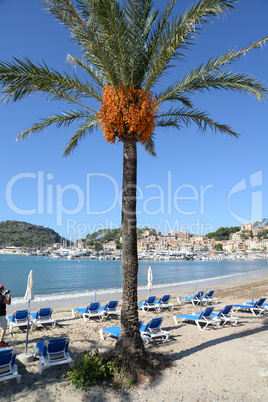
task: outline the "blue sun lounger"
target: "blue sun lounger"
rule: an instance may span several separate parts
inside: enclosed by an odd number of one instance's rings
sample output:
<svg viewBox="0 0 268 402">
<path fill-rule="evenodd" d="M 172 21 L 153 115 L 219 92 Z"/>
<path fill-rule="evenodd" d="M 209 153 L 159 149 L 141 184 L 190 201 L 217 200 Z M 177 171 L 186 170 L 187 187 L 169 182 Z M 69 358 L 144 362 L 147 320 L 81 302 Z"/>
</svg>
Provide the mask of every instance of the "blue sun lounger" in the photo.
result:
<svg viewBox="0 0 268 402">
<path fill-rule="evenodd" d="M 201 298 L 202 305 L 203 304 L 219 303 L 218 302 L 218 298 L 213 297 L 215 291 L 213 290 L 211 290 L 207 292 L 205 296 Z"/>
<path fill-rule="evenodd" d="M 10 333 L 14 332 L 13 331 L 13 327 L 26 327 L 27 325 L 28 318 L 29 314 L 28 310 L 18 310 L 14 312 L 12 316 L 8 316 L 8 319 L 10 323 Z M 29 324 L 31 328 L 32 324 L 29 320 Z"/>
<path fill-rule="evenodd" d="M 225 307 L 221 309 L 218 313 L 211 313 L 211 317 L 215 318 L 219 318 L 221 321 L 220 325 L 223 326 L 227 323 L 229 323 L 232 325 L 237 325 L 238 321 L 239 321 L 239 317 L 232 316 L 231 312 L 233 307 L 233 305 L 226 305 Z"/>
<path fill-rule="evenodd" d="M 163 319 L 164 318 L 160 317 L 158 318 L 154 318 L 150 320 L 147 324 L 143 325 L 142 326 L 142 321 L 139 321 L 139 328 L 141 335 L 144 344 L 148 344 L 152 339 L 157 337 L 161 337 L 162 340 L 165 341 L 169 338 L 169 332 L 167 331 L 162 330 L 161 325 Z M 108 337 L 110 336 L 115 338 L 118 339 L 120 335 L 120 332 L 121 328 L 117 326 L 113 326 L 113 327 L 104 328 L 100 330 L 100 336 L 103 341 L 104 339 L 104 332 Z"/>
<path fill-rule="evenodd" d="M 164 342 L 168 340 L 170 334 L 169 331 L 166 331 L 161 328 L 161 325 L 163 321 L 163 317 L 159 317 L 155 318 L 152 318 L 147 324 L 140 327 L 140 331 L 142 336 L 147 336 L 149 340 L 160 337 Z"/>
<path fill-rule="evenodd" d="M 237 309 L 234 312 L 234 313 L 240 310 L 248 312 L 251 312 L 253 315 L 258 316 L 264 313 L 268 312 L 268 310 L 267 309 L 262 307 L 263 304 L 266 299 L 267 298 L 259 298 L 255 303 L 247 304 L 236 304 L 233 306 Z"/>
<path fill-rule="evenodd" d="M 198 313 L 193 315 L 187 314 L 174 315 L 173 318 L 174 322 L 178 325 L 181 325 L 184 321 L 192 323 L 195 323 L 198 327 L 202 331 L 207 328 L 208 324 L 213 326 L 213 328 L 219 327 L 221 320 L 218 318 L 210 316 L 214 308 L 212 305 L 212 307 L 208 307 L 203 311 L 198 314 Z M 180 319 L 180 321 L 177 320 Z"/>
<path fill-rule="evenodd" d="M 262 302 L 261 305 L 261 307 L 268 311 L 268 303 L 266 303 Z M 246 302 L 247 305 L 251 305 L 255 303 L 250 302 Z M 256 301 L 259 301 L 263 299 L 263 298 L 259 299 Z M 265 299 L 266 301 L 266 298 Z"/>
<path fill-rule="evenodd" d="M 35 313 L 30 313 L 31 318 L 33 323 L 33 329 L 35 329 L 37 325 L 52 324 L 50 325 L 55 326 L 55 321 L 52 317 L 52 312 L 53 312 L 52 308 L 41 308 Z"/>
<path fill-rule="evenodd" d="M 0 350 L 0 381 L 5 381 L 11 379 L 16 378 L 18 384 L 20 383 L 21 379 L 21 375 L 18 374 L 18 368 L 16 364 L 15 365 L 15 360 L 17 352 L 18 351 L 14 348 L 15 349 L 4 349 Z"/>
<path fill-rule="evenodd" d="M 104 309 L 100 310 L 100 304 L 99 302 L 96 302 L 92 303 L 85 308 L 77 308 L 72 310 L 72 316 L 74 319 L 77 315 L 81 314 L 83 317 L 84 322 L 91 318 L 98 318 L 102 321 L 105 317 L 103 310 Z"/>
<path fill-rule="evenodd" d="M 113 316 L 120 317 L 121 313 L 121 311 L 117 309 L 118 305 L 118 301 L 117 300 L 115 301 L 109 301 L 105 306 L 101 306 L 99 309 L 103 314 L 105 319 L 110 318 L 108 317 Z"/>
<path fill-rule="evenodd" d="M 137 303 L 138 307 L 143 308 L 141 309 L 145 312 L 146 311 L 153 310 L 157 310 L 158 308 L 157 304 L 155 303 L 156 301 L 156 296 L 150 296 L 143 302 L 139 302 Z"/>
<path fill-rule="evenodd" d="M 188 296 L 178 297 L 177 299 L 180 305 L 181 303 L 181 301 L 188 301 L 192 303 L 195 306 L 200 303 L 200 299 L 201 300 L 204 293 L 203 291 L 199 291 L 193 296 Z"/>
<path fill-rule="evenodd" d="M 69 364 L 72 369 L 72 359 L 68 352 L 68 348 L 70 339 L 67 337 L 63 338 L 55 339 L 50 340 L 42 341 L 35 343 L 33 349 L 33 354 L 35 358 L 39 350 L 40 355 L 39 362 L 39 374 L 42 374 L 44 368 L 62 364 L 70 363 Z"/>
<path fill-rule="evenodd" d="M 158 311 L 160 311 L 164 309 L 168 309 L 173 310 L 174 306 L 175 305 L 169 302 L 170 298 L 170 295 L 162 295 L 159 300 L 154 303 L 156 306 Z"/>
<path fill-rule="evenodd" d="M 112 337 L 118 339 L 120 335 L 121 328 L 118 326 L 113 326 L 109 327 L 100 329 L 100 337 L 103 341 L 105 339 L 104 336 L 105 333 L 107 336 L 108 337 Z M 142 324 L 142 320 L 140 320 L 139 323 L 139 329 L 141 328 Z M 145 344 L 145 336 L 143 340 Z"/>
</svg>

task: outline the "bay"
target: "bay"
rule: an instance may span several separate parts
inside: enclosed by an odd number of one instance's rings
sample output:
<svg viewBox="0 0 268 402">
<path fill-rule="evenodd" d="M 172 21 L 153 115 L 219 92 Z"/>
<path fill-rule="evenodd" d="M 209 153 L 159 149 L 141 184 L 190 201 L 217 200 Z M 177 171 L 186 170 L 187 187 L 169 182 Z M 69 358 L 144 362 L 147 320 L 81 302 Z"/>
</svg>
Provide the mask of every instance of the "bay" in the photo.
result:
<svg viewBox="0 0 268 402">
<path fill-rule="evenodd" d="M 35 299 L 39 300 L 54 299 L 61 299 L 80 296 L 92 296 L 96 291 L 98 295 L 118 293 L 122 287 L 122 261 L 91 260 L 85 259 L 78 260 L 52 259 L 41 257 L 10 255 L 2 255 L 0 259 L 0 283 L 12 291 L 13 303 L 19 303 L 23 298 L 26 290 L 28 274 L 32 269 L 34 276 L 34 287 Z M 199 282 L 207 279 L 233 277 L 246 273 L 267 269 L 268 265 L 267 260 L 244 261 L 246 260 L 232 261 L 225 260 L 219 261 L 139 261 L 138 286 L 139 290 L 146 288 L 148 267 L 152 267 L 154 289 L 173 286 L 182 284 Z"/>
</svg>

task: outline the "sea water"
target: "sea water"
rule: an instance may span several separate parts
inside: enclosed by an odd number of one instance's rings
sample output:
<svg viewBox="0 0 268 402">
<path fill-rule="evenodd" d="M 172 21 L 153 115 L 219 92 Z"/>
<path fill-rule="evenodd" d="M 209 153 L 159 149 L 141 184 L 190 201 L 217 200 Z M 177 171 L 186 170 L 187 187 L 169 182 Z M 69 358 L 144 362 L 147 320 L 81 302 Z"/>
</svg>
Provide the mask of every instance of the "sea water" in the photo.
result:
<svg viewBox="0 0 268 402">
<path fill-rule="evenodd" d="M 29 272 L 33 270 L 35 302 L 54 301 L 58 303 L 62 300 L 77 300 L 82 298 L 91 300 L 98 299 L 108 294 L 112 299 L 112 295 L 117 296 L 122 291 L 122 261 L 116 261 L 80 259 L 71 260 L 63 259 L 55 259 L 43 257 L 8 255 L 1 255 L 0 260 L 0 283 L 12 292 L 12 305 L 21 304 L 24 300 Z M 146 290 L 148 267 L 151 266 L 153 274 L 153 283 L 154 293 L 159 289 L 188 284 L 192 284 L 193 288 L 202 281 L 217 279 L 221 281 L 225 278 L 242 279 L 244 274 L 257 273 L 261 271 L 268 272 L 268 260 L 247 261 L 243 260 L 235 261 L 181 261 L 176 261 L 139 261 L 138 286 L 139 291 Z"/>
</svg>

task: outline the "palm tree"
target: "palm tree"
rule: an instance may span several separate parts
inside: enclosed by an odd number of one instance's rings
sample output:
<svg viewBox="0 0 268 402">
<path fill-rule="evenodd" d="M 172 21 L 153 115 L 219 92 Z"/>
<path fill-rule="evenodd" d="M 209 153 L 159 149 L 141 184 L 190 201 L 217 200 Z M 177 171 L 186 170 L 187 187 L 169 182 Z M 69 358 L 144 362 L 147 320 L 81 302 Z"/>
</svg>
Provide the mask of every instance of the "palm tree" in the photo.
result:
<svg viewBox="0 0 268 402">
<path fill-rule="evenodd" d="M 196 93 L 222 89 L 250 93 L 259 100 L 263 101 L 268 92 L 258 80 L 247 75 L 232 72 L 228 66 L 247 52 L 262 45 L 268 38 L 264 38 L 237 51 L 231 49 L 221 56 L 201 64 L 160 92 L 156 91 L 156 85 L 170 68 L 174 68 L 173 61 L 179 61 L 184 58 L 189 47 L 194 44 L 205 23 L 210 23 L 212 19 L 234 9 L 233 0 L 199 0 L 185 12 L 171 20 L 171 15 L 176 0 L 170 0 L 162 13 L 153 8 L 153 0 L 45 0 L 43 4 L 45 9 L 69 30 L 73 41 L 80 47 L 82 53 L 81 57 L 67 55 L 70 65 L 81 69 L 88 78 L 82 79 L 77 75 L 75 69 L 70 73 L 61 73 L 49 67 L 45 63 L 35 64 L 26 58 L 22 60 L 16 59 L 6 62 L 0 62 L 0 80 L 4 102 L 16 101 L 38 92 L 45 94 L 47 100 L 64 101 L 77 107 L 43 119 L 19 135 L 19 141 L 32 134 L 38 133 L 54 123 L 57 127 L 68 126 L 75 121 L 80 124 L 65 149 L 64 155 L 69 155 L 77 146 L 82 139 L 100 125 L 108 142 L 119 141 L 123 143 L 122 224 L 123 250 L 122 270 L 123 274 L 123 286 L 121 324 L 121 335 L 116 345 L 116 351 L 136 361 L 139 366 L 146 356 L 138 328 L 137 291 L 137 277 L 138 269 L 136 223 L 137 141 L 142 143 L 149 154 L 155 156 L 154 135 L 155 127 L 174 127 L 178 129 L 194 122 L 201 131 L 210 130 L 232 136 L 239 136 L 228 125 L 215 122 L 205 111 L 194 108 L 191 98 Z M 95 111 L 96 100 L 102 107 Z"/>
</svg>

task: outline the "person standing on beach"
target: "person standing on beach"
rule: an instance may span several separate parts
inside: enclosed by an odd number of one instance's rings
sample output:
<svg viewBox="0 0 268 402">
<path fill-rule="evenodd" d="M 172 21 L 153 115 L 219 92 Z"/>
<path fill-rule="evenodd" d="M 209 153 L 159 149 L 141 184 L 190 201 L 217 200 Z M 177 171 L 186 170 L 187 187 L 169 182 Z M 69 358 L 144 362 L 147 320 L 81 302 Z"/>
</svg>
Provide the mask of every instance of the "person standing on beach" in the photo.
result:
<svg viewBox="0 0 268 402">
<path fill-rule="evenodd" d="M 5 291 L 5 290 L 4 286 L 0 284 L 0 326 L 2 330 L 1 329 L 0 342 L 0 347 L 4 347 L 8 345 L 9 344 L 4 342 L 4 337 L 6 330 L 7 326 L 6 313 L 6 304 L 10 305 L 11 303 L 11 298 L 10 291 Z"/>
</svg>

